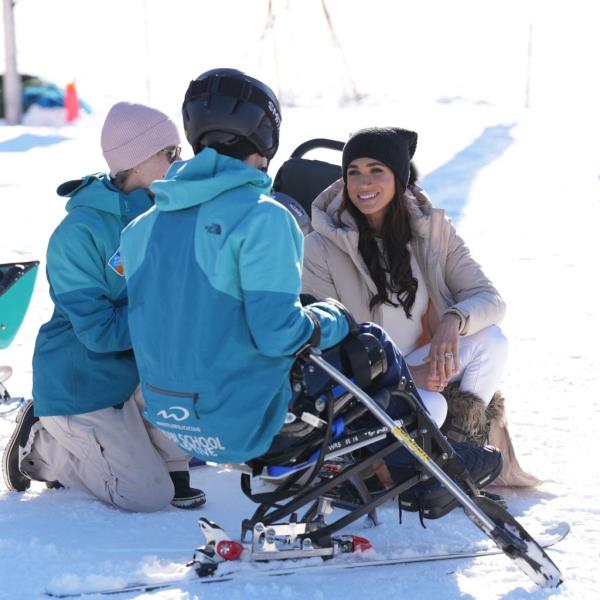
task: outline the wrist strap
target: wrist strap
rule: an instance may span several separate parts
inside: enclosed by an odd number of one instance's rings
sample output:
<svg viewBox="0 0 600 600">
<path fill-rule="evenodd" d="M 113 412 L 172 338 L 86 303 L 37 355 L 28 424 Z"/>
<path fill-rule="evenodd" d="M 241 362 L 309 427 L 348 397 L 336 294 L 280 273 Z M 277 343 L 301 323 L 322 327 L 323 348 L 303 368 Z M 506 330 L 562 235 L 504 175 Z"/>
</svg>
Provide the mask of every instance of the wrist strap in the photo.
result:
<svg viewBox="0 0 600 600">
<path fill-rule="evenodd" d="M 309 317 L 313 324 L 313 330 L 311 335 L 307 342 L 304 343 L 295 354 L 297 356 L 303 353 L 308 347 L 318 348 L 321 341 L 321 326 L 319 321 L 317 317 L 312 314 L 310 310 L 306 310 L 305 314 Z"/>
</svg>

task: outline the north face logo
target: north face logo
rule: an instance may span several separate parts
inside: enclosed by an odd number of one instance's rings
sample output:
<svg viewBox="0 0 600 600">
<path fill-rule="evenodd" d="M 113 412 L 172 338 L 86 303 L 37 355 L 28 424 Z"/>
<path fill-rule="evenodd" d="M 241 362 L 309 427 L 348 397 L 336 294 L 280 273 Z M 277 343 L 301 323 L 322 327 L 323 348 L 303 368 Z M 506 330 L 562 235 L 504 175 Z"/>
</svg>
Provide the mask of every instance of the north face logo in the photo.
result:
<svg viewBox="0 0 600 600">
<path fill-rule="evenodd" d="M 214 223 L 209 225 L 205 226 L 206 231 L 209 233 L 217 235 L 221 235 L 222 232 L 221 225 L 217 223 Z"/>
</svg>

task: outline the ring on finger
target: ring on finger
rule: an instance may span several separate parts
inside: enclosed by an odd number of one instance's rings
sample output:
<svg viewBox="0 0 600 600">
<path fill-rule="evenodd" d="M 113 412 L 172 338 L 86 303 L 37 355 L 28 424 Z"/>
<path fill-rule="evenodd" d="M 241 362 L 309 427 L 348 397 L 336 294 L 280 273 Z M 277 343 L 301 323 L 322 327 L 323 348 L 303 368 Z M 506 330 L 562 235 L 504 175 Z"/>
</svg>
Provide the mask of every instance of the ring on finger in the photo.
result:
<svg viewBox="0 0 600 600">
<path fill-rule="evenodd" d="M 447 359 L 453 358 L 454 354 L 451 352 L 446 352 L 445 354 L 444 352 L 444 357 Z"/>
</svg>

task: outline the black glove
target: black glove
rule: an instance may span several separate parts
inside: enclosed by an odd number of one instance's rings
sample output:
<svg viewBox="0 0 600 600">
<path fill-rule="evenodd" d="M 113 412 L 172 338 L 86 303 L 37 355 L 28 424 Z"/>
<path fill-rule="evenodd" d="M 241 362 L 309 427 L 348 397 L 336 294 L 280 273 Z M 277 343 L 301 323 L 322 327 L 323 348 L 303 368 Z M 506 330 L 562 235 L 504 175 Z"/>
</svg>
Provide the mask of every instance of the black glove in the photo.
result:
<svg viewBox="0 0 600 600">
<path fill-rule="evenodd" d="M 349 326 L 349 335 L 354 335 L 358 334 L 359 330 L 359 326 L 358 324 L 345 306 L 339 301 L 335 299 L 331 298 L 327 298 L 323 301 L 335 306 L 346 316 Z"/>
</svg>

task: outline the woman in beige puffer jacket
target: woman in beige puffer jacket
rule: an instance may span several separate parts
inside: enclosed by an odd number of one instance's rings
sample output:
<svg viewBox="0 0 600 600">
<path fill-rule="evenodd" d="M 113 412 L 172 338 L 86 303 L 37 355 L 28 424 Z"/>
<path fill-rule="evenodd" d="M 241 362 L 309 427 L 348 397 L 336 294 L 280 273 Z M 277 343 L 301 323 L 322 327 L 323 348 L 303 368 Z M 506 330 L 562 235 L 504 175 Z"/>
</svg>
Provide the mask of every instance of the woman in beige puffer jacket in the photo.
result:
<svg viewBox="0 0 600 600">
<path fill-rule="evenodd" d="M 305 238 L 303 291 L 318 298 L 332 297 L 342 302 L 358 322 L 371 321 L 383 327 L 399 347 L 428 406 L 435 406 L 435 395 L 446 406 L 441 394 L 448 400 L 448 414 L 443 429 L 451 439 L 472 441 L 481 444 L 487 441 L 502 451 L 504 464 L 498 485 L 535 486 L 540 481 L 523 471 L 515 456 L 504 416 L 504 401 L 497 389 L 506 357 L 506 341 L 498 326 L 504 316 L 505 304 L 441 209 L 433 208 L 425 193 L 415 184 L 410 185 L 409 166 L 416 144 L 417 134 L 394 128 L 362 130 L 352 136 L 344 148 L 342 170 L 344 178 L 334 183 L 317 197 L 312 206 L 313 232 Z M 396 259 L 388 260 L 390 247 Z"/>
</svg>

